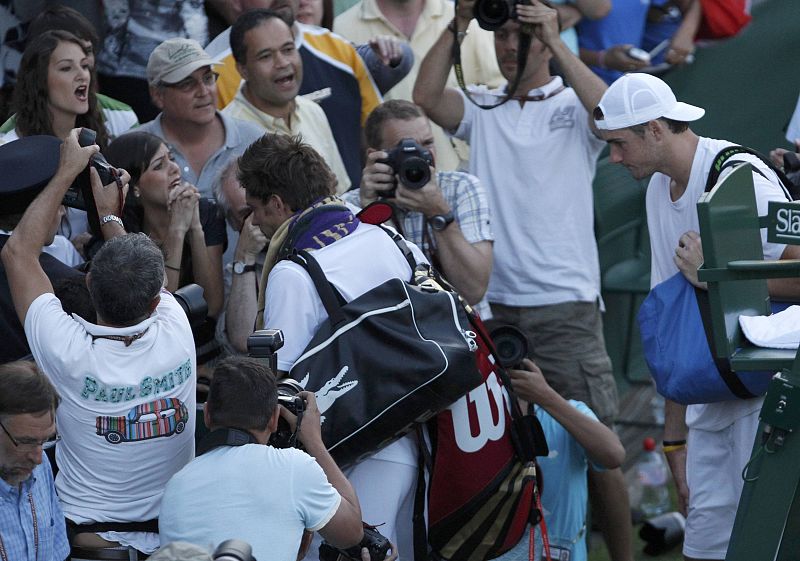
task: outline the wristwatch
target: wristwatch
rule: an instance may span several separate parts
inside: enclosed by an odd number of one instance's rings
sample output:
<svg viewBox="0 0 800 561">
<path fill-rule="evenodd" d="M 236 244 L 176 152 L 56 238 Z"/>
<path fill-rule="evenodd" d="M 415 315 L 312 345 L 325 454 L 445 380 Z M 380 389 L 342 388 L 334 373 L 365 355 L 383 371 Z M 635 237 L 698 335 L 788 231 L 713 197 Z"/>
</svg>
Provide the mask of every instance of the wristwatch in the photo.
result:
<svg viewBox="0 0 800 561">
<path fill-rule="evenodd" d="M 452 211 L 450 211 L 445 214 L 441 214 L 435 215 L 429 219 L 429 222 L 434 231 L 444 231 L 454 220 L 454 215 Z"/>
<path fill-rule="evenodd" d="M 248 272 L 255 271 L 255 264 L 247 265 L 241 261 L 235 261 L 233 264 L 233 274 L 240 275 Z"/>
</svg>

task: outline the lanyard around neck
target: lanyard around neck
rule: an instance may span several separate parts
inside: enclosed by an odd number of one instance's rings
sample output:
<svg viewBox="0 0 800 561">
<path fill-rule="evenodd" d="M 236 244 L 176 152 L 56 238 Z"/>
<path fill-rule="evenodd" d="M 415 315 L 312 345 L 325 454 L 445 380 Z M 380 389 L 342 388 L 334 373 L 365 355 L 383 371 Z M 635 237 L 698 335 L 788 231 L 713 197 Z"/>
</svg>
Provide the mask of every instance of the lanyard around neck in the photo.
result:
<svg viewBox="0 0 800 561">
<path fill-rule="evenodd" d="M 30 506 L 33 523 L 34 537 L 35 561 L 38 561 L 39 541 L 38 519 L 37 518 L 35 504 L 30 490 L 27 494 L 28 501 Z M 0 558 L 3 561 L 9 561 L 8 555 L 2 538 L 2 534 L 0 534 Z"/>
</svg>

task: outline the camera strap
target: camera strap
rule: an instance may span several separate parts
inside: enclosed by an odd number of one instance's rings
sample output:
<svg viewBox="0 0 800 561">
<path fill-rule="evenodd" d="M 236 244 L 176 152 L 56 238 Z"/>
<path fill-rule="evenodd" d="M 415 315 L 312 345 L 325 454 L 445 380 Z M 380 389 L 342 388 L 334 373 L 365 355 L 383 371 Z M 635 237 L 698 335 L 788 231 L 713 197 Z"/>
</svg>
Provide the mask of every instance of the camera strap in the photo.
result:
<svg viewBox="0 0 800 561">
<path fill-rule="evenodd" d="M 215 448 L 223 446 L 240 446 L 251 443 L 258 444 L 258 442 L 252 434 L 245 430 L 234 428 L 225 428 L 212 431 L 202 438 L 197 445 L 196 455 L 199 456 Z"/>
<path fill-rule="evenodd" d="M 519 41 L 517 55 L 517 71 L 513 80 L 508 84 L 504 97 L 496 103 L 492 104 L 481 104 L 475 100 L 466 88 L 461 61 L 461 53 L 457 30 L 455 24 L 449 28 L 453 35 L 454 40 L 452 52 L 454 70 L 459 87 L 470 102 L 482 109 L 493 109 L 502 105 L 513 98 L 518 87 L 527 62 L 528 54 L 532 38 L 530 34 L 521 30 L 519 36 Z M 456 0 L 455 5 L 455 11 L 457 14 L 458 3 Z"/>
<path fill-rule="evenodd" d="M 291 436 L 289 440 L 290 447 L 298 447 L 298 435 L 301 429 L 301 425 L 304 414 L 305 406 L 297 411 L 296 416 L 296 422 L 295 429 Z"/>
</svg>

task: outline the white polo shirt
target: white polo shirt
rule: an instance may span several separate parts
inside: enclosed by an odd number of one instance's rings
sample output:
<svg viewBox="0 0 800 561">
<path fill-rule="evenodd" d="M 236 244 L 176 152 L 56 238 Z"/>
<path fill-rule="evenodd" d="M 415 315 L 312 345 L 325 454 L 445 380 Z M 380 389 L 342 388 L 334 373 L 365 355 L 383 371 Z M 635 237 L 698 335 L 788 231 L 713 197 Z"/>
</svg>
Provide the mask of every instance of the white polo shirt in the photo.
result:
<svg viewBox="0 0 800 561">
<path fill-rule="evenodd" d="M 494 263 L 487 294 L 488 301 L 511 306 L 541 306 L 573 301 L 593 301 L 600 295 L 600 277 L 597 247 L 594 235 L 592 182 L 595 174 L 596 160 L 604 145 L 591 131 L 588 115 L 573 89 L 564 87 L 561 78 L 556 77 L 543 87 L 530 91 L 529 95 L 553 95 L 541 101 L 528 101 L 522 106 L 515 100 L 491 110 L 482 110 L 464 98 L 464 117 L 454 136 L 469 141 L 471 147 L 470 172 L 480 179 L 489 196 L 495 237 Z M 503 93 L 502 89 L 490 91 L 484 87 L 470 87 L 470 91 L 480 103 L 495 103 Z"/>
</svg>

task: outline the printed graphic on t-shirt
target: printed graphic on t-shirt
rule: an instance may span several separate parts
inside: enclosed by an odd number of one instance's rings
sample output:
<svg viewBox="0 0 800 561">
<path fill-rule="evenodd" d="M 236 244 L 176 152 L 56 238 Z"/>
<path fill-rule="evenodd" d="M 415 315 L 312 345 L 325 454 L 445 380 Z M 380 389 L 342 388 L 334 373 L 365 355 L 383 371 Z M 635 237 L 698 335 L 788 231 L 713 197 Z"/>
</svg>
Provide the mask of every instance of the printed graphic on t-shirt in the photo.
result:
<svg viewBox="0 0 800 561">
<path fill-rule="evenodd" d="M 192 377 L 192 368 L 190 359 L 186 359 L 181 365 L 160 377 L 145 376 L 138 385 L 122 386 L 107 386 L 89 375 L 84 378 L 84 386 L 80 396 L 85 400 L 100 401 L 113 403 L 126 402 L 151 396 L 156 397 L 166 392 L 170 392 L 187 381 Z"/>
<path fill-rule="evenodd" d="M 186 405 L 176 397 L 176 389 L 193 379 L 191 359 L 186 359 L 183 363 L 161 376 L 146 376 L 137 384 L 121 386 L 106 385 L 92 376 L 86 376 L 80 396 L 84 401 L 128 404 L 110 415 L 96 416 L 96 434 L 105 437 L 108 442 L 114 444 L 137 441 L 169 436 L 183 432 L 189 419 L 189 415 Z M 148 398 L 151 400 L 132 407 L 129 402 Z"/>
<path fill-rule="evenodd" d="M 188 417 L 188 411 L 185 405 L 177 398 L 165 398 L 138 405 L 128 411 L 125 416 L 100 416 L 96 418 L 96 425 L 97 435 L 105 437 L 108 442 L 112 444 L 144 440 L 180 434 L 185 428 Z"/>
<path fill-rule="evenodd" d="M 560 128 L 572 128 L 575 124 L 574 114 L 575 110 L 575 106 L 568 106 L 555 110 L 549 122 L 549 128 L 551 132 Z"/>
</svg>

